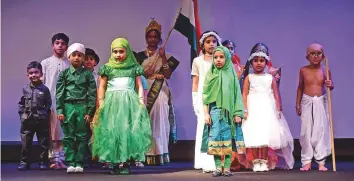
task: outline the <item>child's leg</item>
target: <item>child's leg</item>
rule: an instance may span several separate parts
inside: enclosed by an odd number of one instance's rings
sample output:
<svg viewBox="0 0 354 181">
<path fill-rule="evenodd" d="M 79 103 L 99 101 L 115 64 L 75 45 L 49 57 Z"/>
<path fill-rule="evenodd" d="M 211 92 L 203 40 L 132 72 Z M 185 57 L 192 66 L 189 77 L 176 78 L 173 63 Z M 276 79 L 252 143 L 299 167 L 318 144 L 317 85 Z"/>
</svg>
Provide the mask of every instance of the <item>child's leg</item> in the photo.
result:
<svg viewBox="0 0 354 181">
<path fill-rule="evenodd" d="M 216 167 L 216 169 L 213 173 L 212 175 L 215 177 L 223 175 L 222 174 L 222 165 L 221 156 L 215 155 L 214 155 L 214 159 Z"/>
<path fill-rule="evenodd" d="M 264 160 L 267 160 L 268 158 L 268 147 L 263 147 L 261 148 L 260 149 L 261 153 L 261 157 L 260 158 Z"/>
<path fill-rule="evenodd" d="M 75 114 L 76 110 L 74 109 L 73 104 L 69 104 L 68 103 L 64 104 L 64 115 L 65 119 L 62 123 L 62 127 L 64 135 L 63 140 L 62 138 L 64 153 L 65 151 L 65 160 L 68 166 L 69 166 L 68 171 L 74 169 L 69 167 L 75 167 L 75 159 L 74 161 L 76 147 L 75 142 L 75 135 L 74 133 L 76 125 Z"/>
<path fill-rule="evenodd" d="M 37 138 L 38 142 L 41 146 L 42 150 L 42 152 L 40 155 L 40 164 L 41 169 L 46 169 L 49 161 L 48 160 L 49 140 L 49 120 L 39 120 L 39 123 L 37 123 L 36 130 Z"/>
<path fill-rule="evenodd" d="M 29 167 L 29 150 L 32 146 L 33 138 L 35 132 L 34 131 L 34 126 L 32 125 L 34 120 L 24 120 L 21 124 L 20 132 L 21 136 L 22 147 L 21 154 L 21 160 L 20 165 L 18 168 L 19 170 L 28 169 Z"/>
<path fill-rule="evenodd" d="M 268 165 L 268 147 L 263 147 L 261 148 L 260 149 L 261 153 L 260 162 L 260 171 L 267 171 L 269 170 Z"/>
<path fill-rule="evenodd" d="M 86 123 L 84 118 L 86 114 L 86 110 L 84 104 L 75 104 L 74 107 L 75 111 L 76 109 L 75 121 L 76 125 L 75 126 L 76 129 L 74 134 L 75 134 L 76 141 L 77 145 L 77 151 L 75 155 L 75 161 L 76 167 L 83 167 L 84 157 L 87 151 L 87 128 Z"/>
<path fill-rule="evenodd" d="M 259 159 L 260 158 L 259 155 L 259 150 L 261 149 L 257 148 L 252 148 L 252 152 L 254 160 L 255 159 Z"/>
</svg>

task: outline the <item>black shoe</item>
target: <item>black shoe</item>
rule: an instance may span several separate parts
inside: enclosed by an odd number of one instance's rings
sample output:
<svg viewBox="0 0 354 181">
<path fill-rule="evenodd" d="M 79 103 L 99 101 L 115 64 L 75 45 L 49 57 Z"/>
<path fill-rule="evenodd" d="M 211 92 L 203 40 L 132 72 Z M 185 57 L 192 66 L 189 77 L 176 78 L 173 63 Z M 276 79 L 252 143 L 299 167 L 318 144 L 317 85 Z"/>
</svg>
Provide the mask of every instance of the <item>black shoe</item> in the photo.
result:
<svg viewBox="0 0 354 181">
<path fill-rule="evenodd" d="M 30 165 L 26 163 L 20 163 L 20 164 L 17 169 L 20 171 L 29 170 L 30 169 Z"/>
<path fill-rule="evenodd" d="M 39 167 L 41 171 L 42 170 L 47 170 L 48 168 L 48 164 L 44 163 L 40 163 Z"/>
</svg>

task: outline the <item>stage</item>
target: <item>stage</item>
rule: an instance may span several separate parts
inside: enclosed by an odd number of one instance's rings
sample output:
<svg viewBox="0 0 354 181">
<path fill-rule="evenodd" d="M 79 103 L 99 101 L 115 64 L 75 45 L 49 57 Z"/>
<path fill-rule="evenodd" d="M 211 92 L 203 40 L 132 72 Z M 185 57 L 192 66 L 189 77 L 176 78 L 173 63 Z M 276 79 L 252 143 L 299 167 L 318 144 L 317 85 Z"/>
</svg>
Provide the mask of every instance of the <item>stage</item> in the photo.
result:
<svg viewBox="0 0 354 181">
<path fill-rule="evenodd" d="M 79 173 L 67 174 L 65 170 L 61 170 L 57 171 L 53 170 L 44 171 L 40 171 L 36 168 L 38 164 L 33 164 L 31 170 L 25 171 L 16 171 L 17 163 L 1 163 L 2 181 L 14 181 L 18 180 L 25 181 L 64 181 L 68 180 L 83 181 L 97 181 L 102 180 L 106 181 L 115 180 L 130 180 L 132 181 L 139 180 L 149 181 L 156 180 L 214 180 L 218 179 L 225 180 L 250 180 L 279 181 L 277 180 L 286 181 L 314 181 L 318 180 L 325 181 L 347 181 L 354 180 L 354 162 L 349 162 L 339 161 L 337 164 L 337 172 L 327 171 L 329 172 L 320 172 L 313 168 L 313 170 L 306 173 L 299 171 L 300 163 L 296 162 L 295 169 L 288 171 L 280 170 L 276 170 L 265 173 L 257 173 L 247 170 L 237 172 L 233 172 L 233 176 L 229 177 L 224 177 L 214 178 L 209 174 L 202 173 L 200 170 L 193 170 L 193 162 L 176 162 L 166 166 L 159 166 L 140 168 L 132 167 L 132 175 L 110 175 L 108 170 L 100 170 L 98 165 L 94 165 L 93 168 L 85 168 L 84 173 Z M 327 166 L 330 166 L 330 162 L 328 162 Z"/>
</svg>

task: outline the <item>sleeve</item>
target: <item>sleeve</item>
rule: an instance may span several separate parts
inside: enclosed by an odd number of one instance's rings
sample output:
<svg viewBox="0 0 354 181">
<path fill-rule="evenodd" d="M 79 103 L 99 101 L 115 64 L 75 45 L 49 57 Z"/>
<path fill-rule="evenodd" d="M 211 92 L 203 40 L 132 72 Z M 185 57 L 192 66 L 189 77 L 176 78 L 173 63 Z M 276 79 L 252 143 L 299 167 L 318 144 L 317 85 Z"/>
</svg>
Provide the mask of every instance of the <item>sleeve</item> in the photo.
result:
<svg viewBox="0 0 354 181">
<path fill-rule="evenodd" d="M 49 89 L 46 87 L 45 88 L 45 93 L 44 91 L 45 95 L 45 108 L 46 108 L 49 113 L 52 105 L 52 101 Z"/>
<path fill-rule="evenodd" d="M 179 63 L 179 61 L 172 56 L 168 59 L 168 64 L 171 70 L 173 71 L 178 67 Z"/>
<path fill-rule="evenodd" d="M 87 97 L 88 95 L 87 114 L 91 117 L 93 117 L 95 113 L 96 104 L 97 90 L 95 79 L 92 73 L 88 71 L 88 90 Z"/>
<path fill-rule="evenodd" d="M 64 110 L 64 104 L 65 86 L 65 72 L 67 71 L 63 71 L 59 74 L 56 86 L 56 107 L 57 115 L 62 114 L 63 114 Z"/>
<path fill-rule="evenodd" d="M 140 76 L 144 74 L 144 68 L 143 70 L 142 66 L 138 65 L 136 67 L 135 74 L 136 72 L 136 76 Z"/>
<path fill-rule="evenodd" d="M 233 116 L 235 117 L 236 116 L 243 118 L 244 114 L 244 109 L 243 98 L 241 92 L 241 90 L 239 82 L 237 78 L 235 78 L 236 93 L 235 100 L 235 104 Z"/>
<path fill-rule="evenodd" d="M 107 67 L 108 66 L 104 65 L 100 67 L 98 74 L 99 76 L 103 76 L 107 77 L 108 75 Z"/>
<path fill-rule="evenodd" d="M 18 103 L 19 107 L 18 108 L 18 112 L 21 118 L 22 114 L 24 114 L 25 110 L 25 88 L 23 88 L 22 91 L 22 95 L 19 102 Z"/>
<path fill-rule="evenodd" d="M 148 87 L 146 78 L 142 75 L 141 74 L 141 78 L 143 89 L 146 90 L 148 89 Z"/>
<path fill-rule="evenodd" d="M 198 76 L 199 76 L 199 69 L 198 68 L 197 59 L 196 58 L 193 60 L 192 67 L 191 75 Z"/>
<path fill-rule="evenodd" d="M 46 61 L 47 63 L 46 59 L 41 62 L 42 67 L 42 71 L 43 75 L 41 79 L 42 80 L 45 85 L 46 83 L 45 76 L 46 78 L 45 74 L 46 76 L 46 68 L 47 70 Z"/>
</svg>

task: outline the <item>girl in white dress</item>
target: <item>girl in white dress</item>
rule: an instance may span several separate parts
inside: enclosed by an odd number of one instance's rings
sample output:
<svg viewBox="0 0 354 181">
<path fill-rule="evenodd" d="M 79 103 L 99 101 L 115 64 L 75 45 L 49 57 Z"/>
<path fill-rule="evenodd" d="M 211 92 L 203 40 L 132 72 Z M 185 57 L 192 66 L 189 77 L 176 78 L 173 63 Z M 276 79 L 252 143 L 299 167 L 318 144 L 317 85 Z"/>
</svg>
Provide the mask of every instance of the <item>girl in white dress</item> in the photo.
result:
<svg viewBox="0 0 354 181">
<path fill-rule="evenodd" d="M 214 156 L 206 154 L 201 152 L 201 146 L 203 141 L 207 141 L 208 138 L 203 138 L 203 133 L 205 126 L 203 106 L 202 99 L 203 88 L 205 77 L 208 71 L 212 65 L 212 55 L 213 51 L 217 46 L 221 45 L 221 39 L 218 34 L 214 31 L 207 31 L 202 34 L 199 42 L 202 49 L 202 54 L 198 57 L 196 57 L 193 61 L 191 74 L 192 76 L 192 91 L 193 105 L 194 111 L 197 117 L 197 125 L 195 145 L 195 158 L 194 169 L 203 169 L 203 173 L 208 173 L 215 170 Z"/>
<path fill-rule="evenodd" d="M 249 59 L 253 68 L 254 72 L 247 76 L 244 81 L 243 94 L 245 110 L 245 119 L 242 128 L 244 136 L 244 140 L 246 148 L 251 148 L 253 155 L 253 171 L 268 171 L 268 148 L 274 149 L 278 156 L 284 158 L 286 164 L 277 167 L 288 169 L 292 169 L 294 163 L 294 159 L 292 155 L 293 147 L 293 139 L 286 121 L 281 113 L 281 107 L 277 84 L 272 75 L 264 72 L 269 57 L 265 51 L 258 51 L 251 54 L 250 59 Z"/>
</svg>

